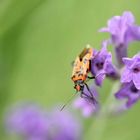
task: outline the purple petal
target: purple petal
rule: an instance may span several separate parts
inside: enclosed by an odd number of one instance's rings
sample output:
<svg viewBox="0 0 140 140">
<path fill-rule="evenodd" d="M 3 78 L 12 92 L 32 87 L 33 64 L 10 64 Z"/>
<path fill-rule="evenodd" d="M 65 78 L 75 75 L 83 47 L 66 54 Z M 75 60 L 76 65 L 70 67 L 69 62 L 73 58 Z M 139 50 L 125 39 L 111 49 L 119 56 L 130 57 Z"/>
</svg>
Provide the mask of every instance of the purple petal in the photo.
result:
<svg viewBox="0 0 140 140">
<path fill-rule="evenodd" d="M 136 87 L 136 88 L 140 90 L 140 72 L 133 74 L 133 80 L 134 84 Z"/>
<path fill-rule="evenodd" d="M 110 63 L 108 65 L 107 63 L 105 70 L 107 74 L 107 76 L 111 78 L 118 79 L 120 77 L 118 72 L 117 71 L 116 67 L 114 66 Z"/>
<path fill-rule="evenodd" d="M 138 26 L 131 26 L 133 27 L 129 27 L 129 31 L 128 29 L 125 36 L 125 41 L 128 43 L 134 41 L 135 40 L 139 41 L 140 39 L 140 27 Z"/>
<path fill-rule="evenodd" d="M 115 35 L 118 31 L 119 30 L 118 25 L 120 21 L 120 16 L 115 16 L 111 18 L 108 22 L 108 26 L 109 30 L 111 33 L 111 34 Z"/>
<path fill-rule="evenodd" d="M 74 108 L 83 108 L 85 104 L 85 102 L 83 98 L 77 98 L 74 102 L 73 104 Z"/>
<path fill-rule="evenodd" d="M 85 106 L 87 107 L 83 108 L 83 113 L 84 117 L 90 117 L 91 116 L 94 111 L 95 113 L 96 107 L 91 105 L 89 106 Z"/>
<path fill-rule="evenodd" d="M 139 91 L 140 89 L 140 79 L 139 81 L 140 77 L 140 54 L 136 54 L 138 55 L 133 56 L 133 58 L 129 59 L 131 58 L 123 58 L 123 59 L 125 66 L 126 64 L 125 69 L 121 77 L 121 82 L 130 82 L 132 80 L 135 86 Z"/>
<path fill-rule="evenodd" d="M 87 102 L 89 101 L 84 99 L 85 98 L 79 98 L 81 97 L 77 98 L 74 102 L 74 108 L 79 109 L 81 110 L 84 117 L 90 117 L 93 113 L 97 111 L 97 106 L 93 104 L 91 102 Z"/>
<path fill-rule="evenodd" d="M 130 25 L 134 24 L 135 20 L 134 16 L 133 15 L 130 11 L 125 11 L 122 16 L 123 20 L 128 24 Z"/>
<path fill-rule="evenodd" d="M 123 86 L 115 95 L 117 99 L 127 99 L 127 101 L 125 105 L 128 109 L 129 108 L 140 99 L 140 90 L 137 89 L 132 81 L 129 83 L 127 83 L 123 84 Z"/>
<path fill-rule="evenodd" d="M 132 86 L 132 83 L 125 83 L 121 88 L 115 95 L 116 98 L 119 99 L 123 99 L 127 97 L 128 97 L 129 93 L 130 93 L 129 90 L 130 86 Z"/>
<path fill-rule="evenodd" d="M 124 64 L 128 66 L 128 67 L 132 67 L 130 66 L 133 64 L 133 60 L 130 58 L 123 58 L 123 60 Z"/>
<path fill-rule="evenodd" d="M 126 104 L 126 105 L 129 109 L 133 104 L 135 104 L 139 98 L 139 95 L 137 93 L 136 95 L 132 95 L 129 99 L 128 97 L 128 100 Z"/>
<path fill-rule="evenodd" d="M 126 107 L 129 108 L 133 105 L 136 101 L 129 99 L 126 104 Z"/>
<path fill-rule="evenodd" d="M 122 83 L 129 82 L 132 80 L 132 73 L 130 72 L 131 71 L 126 68 L 123 73 L 121 77 L 121 81 Z"/>
<path fill-rule="evenodd" d="M 118 91 L 115 95 L 116 98 L 119 99 L 124 99 L 125 96 L 124 95 L 122 91 Z"/>
<path fill-rule="evenodd" d="M 103 81 L 105 78 L 105 74 L 106 74 L 104 70 L 103 70 L 98 73 L 97 74 L 95 79 L 95 83 L 99 86 L 101 86 Z"/>
</svg>

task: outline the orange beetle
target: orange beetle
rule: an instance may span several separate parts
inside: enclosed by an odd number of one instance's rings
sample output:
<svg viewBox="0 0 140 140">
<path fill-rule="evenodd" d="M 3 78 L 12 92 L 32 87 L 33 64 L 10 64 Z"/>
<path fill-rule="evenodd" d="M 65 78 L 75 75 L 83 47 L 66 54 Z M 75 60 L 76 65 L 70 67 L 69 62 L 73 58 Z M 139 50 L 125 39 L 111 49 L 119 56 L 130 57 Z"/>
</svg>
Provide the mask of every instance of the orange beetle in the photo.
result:
<svg viewBox="0 0 140 140">
<path fill-rule="evenodd" d="M 88 47 L 84 48 L 84 49 L 76 59 L 74 62 L 73 66 L 73 70 L 71 79 L 72 79 L 75 85 L 74 87 L 78 93 L 80 90 L 81 94 L 81 97 L 83 97 L 83 94 L 86 98 L 91 99 L 96 102 L 96 101 L 87 84 L 86 85 L 86 81 L 87 77 L 89 79 L 94 79 L 95 77 L 96 76 L 90 77 L 88 75 L 89 71 L 90 73 L 91 67 L 91 59 L 94 59 L 94 55 L 93 52 L 94 52 L 93 48 Z M 85 85 L 90 94 L 90 96 L 86 94 L 83 92 L 84 88 Z"/>
<path fill-rule="evenodd" d="M 91 59 L 95 59 L 93 58 L 95 57 L 93 53 L 94 51 L 93 49 L 89 47 L 89 44 L 87 47 L 83 49 L 83 50 L 80 54 L 75 60 L 73 66 L 73 70 L 71 79 L 72 79 L 75 85 L 74 88 L 76 89 L 76 93 L 79 92 L 81 92 L 81 97 L 83 97 L 87 99 L 88 100 L 93 101 L 93 103 L 97 103 L 97 102 L 93 94 L 90 90 L 87 84 L 86 85 L 86 81 L 87 77 L 89 79 L 94 79 L 95 77 L 96 76 L 90 77 L 88 75 L 89 71 L 90 73 L 91 67 Z M 89 91 L 90 95 L 88 95 L 83 92 L 84 88 L 85 85 L 88 91 Z M 72 96 L 72 98 L 70 98 L 66 104 L 61 108 L 61 112 L 63 110 L 66 105 L 67 105 L 70 100 L 71 102 L 71 99 L 75 96 Z"/>
</svg>

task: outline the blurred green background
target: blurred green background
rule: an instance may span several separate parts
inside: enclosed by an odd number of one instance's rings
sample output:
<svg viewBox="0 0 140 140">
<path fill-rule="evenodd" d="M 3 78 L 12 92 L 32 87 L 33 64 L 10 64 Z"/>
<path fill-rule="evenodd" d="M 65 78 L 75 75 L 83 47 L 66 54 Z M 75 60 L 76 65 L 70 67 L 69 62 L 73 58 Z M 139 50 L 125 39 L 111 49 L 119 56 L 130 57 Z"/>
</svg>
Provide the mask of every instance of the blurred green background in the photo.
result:
<svg viewBox="0 0 140 140">
<path fill-rule="evenodd" d="M 70 78 L 72 69 L 70 64 L 87 43 L 91 44 L 96 49 L 100 47 L 101 41 L 109 37 L 108 34 L 98 33 L 98 29 L 105 26 L 108 19 L 113 16 L 122 14 L 123 11 L 128 10 L 132 11 L 136 18 L 136 23 L 140 24 L 140 0 L 103 0 L 105 1 L 93 0 L 22 0 L 0 0 L 0 110 L 1 108 L 0 117 L 0 127 L 1 129 L 0 140 L 10 140 L 10 138 L 4 134 L 2 124 L 4 109 L 19 101 L 34 101 L 48 107 L 56 105 L 58 103 L 63 103 L 74 93 L 73 84 Z M 105 126 L 100 122 L 93 123 L 85 133 L 84 140 L 91 140 L 140 140 L 140 132 L 139 134 L 140 126 L 140 103 L 137 103 L 134 107 L 125 114 L 118 118 L 114 118 L 108 119 Z M 111 82 L 108 80 L 101 90 L 101 100 L 103 101 L 109 94 L 109 89 Z M 133 43 L 129 49 L 131 55 L 135 54 L 139 49 L 140 43 Z"/>
</svg>

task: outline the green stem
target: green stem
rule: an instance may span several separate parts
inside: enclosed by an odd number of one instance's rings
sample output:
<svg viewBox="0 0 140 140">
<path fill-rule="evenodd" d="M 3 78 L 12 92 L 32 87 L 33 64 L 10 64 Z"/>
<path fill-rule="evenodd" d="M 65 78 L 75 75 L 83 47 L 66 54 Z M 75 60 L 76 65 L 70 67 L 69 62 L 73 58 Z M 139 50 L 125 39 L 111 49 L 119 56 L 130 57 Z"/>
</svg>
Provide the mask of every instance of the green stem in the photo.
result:
<svg viewBox="0 0 140 140">
<path fill-rule="evenodd" d="M 108 119 L 108 113 L 109 109 L 114 103 L 115 102 L 114 93 L 118 88 L 119 86 L 119 82 L 118 82 L 114 83 L 114 84 L 111 90 L 110 94 L 106 100 L 105 103 L 100 111 L 93 124 L 92 125 L 91 131 L 93 131 L 89 133 L 86 135 L 91 135 L 89 136 L 95 140 L 100 140 L 104 139 L 102 138 L 104 130 L 105 130 Z"/>
</svg>

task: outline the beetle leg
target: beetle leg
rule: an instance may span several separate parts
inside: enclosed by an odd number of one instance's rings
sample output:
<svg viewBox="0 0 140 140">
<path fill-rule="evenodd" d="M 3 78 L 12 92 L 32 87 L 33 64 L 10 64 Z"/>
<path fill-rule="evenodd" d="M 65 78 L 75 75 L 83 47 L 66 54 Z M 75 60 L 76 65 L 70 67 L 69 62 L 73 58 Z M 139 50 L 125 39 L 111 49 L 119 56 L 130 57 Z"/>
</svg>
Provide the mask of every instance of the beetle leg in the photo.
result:
<svg viewBox="0 0 140 140">
<path fill-rule="evenodd" d="M 91 76 L 86 77 L 89 79 L 95 79 L 96 77 L 95 76 L 89 77 Z"/>
<path fill-rule="evenodd" d="M 91 98 L 89 96 L 82 91 L 80 96 L 82 97 L 80 98 Z"/>
<path fill-rule="evenodd" d="M 86 83 L 87 82 L 92 79 L 95 79 L 95 76 L 92 77 L 88 76 L 87 77 Z"/>
<path fill-rule="evenodd" d="M 89 88 L 87 84 L 85 82 L 85 85 L 91 96 L 92 100 L 96 103 L 97 103 L 96 99 Z"/>
<path fill-rule="evenodd" d="M 97 103 L 96 99 L 86 94 L 82 91 L 81 94 L 81 98 L 83 98 L 89 102 L 93 101 L 93 103 L 96 103 L 97 105 Z"/>
</svg>

